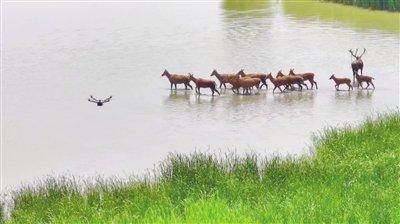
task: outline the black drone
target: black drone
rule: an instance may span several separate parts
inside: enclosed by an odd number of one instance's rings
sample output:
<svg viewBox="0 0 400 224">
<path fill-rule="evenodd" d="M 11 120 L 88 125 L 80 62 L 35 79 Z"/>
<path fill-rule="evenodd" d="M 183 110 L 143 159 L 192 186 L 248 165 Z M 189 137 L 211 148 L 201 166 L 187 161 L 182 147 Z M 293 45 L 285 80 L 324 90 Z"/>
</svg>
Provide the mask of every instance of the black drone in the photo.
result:
<svg viewBox="0 0 400 224">
<path fill-rule="evenodd" d="M 109 102 L 111 100 L 112 96 L 111 96 L 104 100 L 99 100 L 95 98 L 91 95 L 90 94 L 90 98 L 87 100 L 90 102 L 96 103 L 98 107 L 99 106 L 103 106 L 103 104 Z"/>
</svg>

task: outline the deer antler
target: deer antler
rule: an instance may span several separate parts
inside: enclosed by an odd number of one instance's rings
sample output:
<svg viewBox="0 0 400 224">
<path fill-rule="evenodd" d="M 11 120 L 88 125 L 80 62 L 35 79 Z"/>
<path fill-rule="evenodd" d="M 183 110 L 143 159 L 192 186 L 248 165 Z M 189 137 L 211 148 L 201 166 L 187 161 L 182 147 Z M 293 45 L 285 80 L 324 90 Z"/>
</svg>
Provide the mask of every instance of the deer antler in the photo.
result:
<svg viewBox="0 0 400 224">
<path fill-rule="evenodd" d="M 349 51 L 353 57 L 357 57 L 356 54 L 353 53 L 352 49 L 349 50 Z"/>
<path fill-rule="evenodd" d="M 103 100 L 103 103 L 109 102 L 111 100 L 112 96 L 108 97 L 107 99 Z"/>
<path fill-rule="evenodd" d="M 365 47 L 363 52 L 359 57 L 361 58 L 366 51 L 366 49 Z"/>
<path fill-rule="evenodd" d="M 99 101 L 91 95 L 90 94 L 90 98 L 95 101 Z"/>
</svg>

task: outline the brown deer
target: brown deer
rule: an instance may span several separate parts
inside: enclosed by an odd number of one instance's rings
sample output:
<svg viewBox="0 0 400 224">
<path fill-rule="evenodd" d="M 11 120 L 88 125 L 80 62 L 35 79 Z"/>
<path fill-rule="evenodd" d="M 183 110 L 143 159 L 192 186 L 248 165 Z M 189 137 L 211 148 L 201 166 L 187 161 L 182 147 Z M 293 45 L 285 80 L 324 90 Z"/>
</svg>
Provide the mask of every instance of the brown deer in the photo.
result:
<svg viewBox="0 0 400 224">
<path fill-rule="evenodd" d="M 290 83 L 288 79 L 284 77 L 274 78 L 270 72 L 267 76 L 267 80 L 269 78 L 272 83 L 273 83 L 274 87 L 273 92 L 277 89 L 275 88 L 279 88 L 280 91 L 283 92 L 285 91 L 281 89 L 281 86 L 286 86 L 290 84 Z"/>
<path fill-rule="evenodd" d="M 212 95 L 214 95 L 214 92 L 217 92 L 219 96 L 220 95 L 219 91 L 216 89 L 216 85 L 215 81 L 211 80 L 204 79 L 200 78 L 195 78 L 192 73 L 191 75 L 189 72 L 190 81 L 191 79 L 196 85 L 195 90 L 197 94 L 201 94 L 200 92 L 200 88 L 210 88 L 212 92 Z"/>
<path fill-rule="evenodd" d="M 339 88 L 339 85 L 344 84 L 345 84 L 349 87 L 348 90 L 353 89 L 353 87 L 351 85 L 351 80 L 348 78 L 336 78 L 334 74 L 328 79 L 333 79 L 333 80 L 335 83 L 335 87 L 338 92 Z"/>
<path fill-rule="evenodd" d="M 372 84 L 372 79 L 374 79 L 373 77 L 369 76 L 362 75 L 356 74 L 357 83 L 358 83 L 357 87 L 358 89 L 361 85 L 362 90 L 363 88 L 362 83 L 364 82 L 368 83 L 367 84 L 366 90 L 368 88 L 370 84 L 372 85 L 375 90 L 375 87 L 373 83 Z"/>
<path fill-rule="evenodd" d="M 235 74 L 220 74 L 215 70 L 217 69 L 214 69 L 210 76 L 216 76 L 220 83 L 219 89 L 220 87 L 221 89 L 223 84 L 226 90 L 226 83 L 229 83 L 229 79 L 234 78 L 235 76 Z"/>
<path fill-rule="evenodd" d="M 302 89 L 302 85 L 305 85 L 307 89 L 309 89 L 308 88 L 307 84 L 304 83 L 304 79 L 300 76 L 295 75 L 287 76 L 284 75 L 281 70 L 280 70 L 276 76 L 276 78 L 284 78 L 288 80 L 289 83 L 290 84 L 285 86 L 285 90 L 291 88 L 292 91 L 294 88 L 294 84 L 297 84 L 299 88 L 300 92 Z"/>
<path fill-rule="evenodd" d="M 176 90 L 177 88 L 177 84 L 183 84 L 185 85 L 185 89 L 189 89 L 187 87 L 189 86 L 192 90 L 193 88 L 190 84 L 190 80 L 189 76 L 184 75 L 172 74 L 170 74 L 165 68 L 165 70 L 161 76 L 166 76 L 170 82 L 171 87 L 170 85 L 171 91 L 174 84 Z"/>
<path fill-rule="evenodd" d="M 366 51 L 365 47 L 363 53 L 357 57 L 358 47 L 355 52 L 354 54 L 352 49 L 349 50 L 349 51 L 351 54 L 356 60 L 354 60 L 351 64 L 352 69 L 353 73 L 353 83 L 355 82 L 356 74 L 358 74 L 358 70 L 361 70 L 361 76 L 363 72 L 363 64 L 362 57 L 365 53 Z"/>
<path fill-rule="evenodd" d="M 238 88 L 241 87 L 243 88 L 243 95 L 246 94 L 250 95 L 251 93 L 251 88 L 254 87 L 257 89 L 257 93 L 259 92 L 261 80 L 258 78 L 254 78 L 248 77 L 240 78 L 239 72 L 233 80 L 236 82 L 235 85 L 237 88 L 238 94 L 239 92 Z"/>
<path fill-rule="evenodd" d="M 242 86 L 240 84 L 239 79 L 236 75 L 232 78 L 230 78 L 228 82 L 232 85 L 232 91 L 236 94 L 240 94 L 239 90 Z"/>
<path fill-rule="evenodd" d="M 316 89 L 318 89 L 318 86 L 316 81 L 314 80 L 315 74 L 310 72 L 304 73 L 300 73 L 296 74 L 294 73 L 294 69 L 292 69 L 294 68 L 290 69 L 289 76 L 296 76 L 294 75 L 301 76 L 304 80 L 305 81 L 309 81 L 311 85 L 311 88 L 312 90 L 315 83 Z M 308 86 L 306 84 L 306 86 L 308 90 Z"/>
<path fill-rule="evenodd" d="M 268 86 L 266 82 L 267 76 L 266 74 L 259 73 L 245 74 L 243 69 L 242 69 L 237 73 L 242 77 L 244 77 L 257 78 L 261 80 L 262 84 L 260 87 L 260 90 L 265 84 L 267 90 L 268 88 Z"/>
</svg>

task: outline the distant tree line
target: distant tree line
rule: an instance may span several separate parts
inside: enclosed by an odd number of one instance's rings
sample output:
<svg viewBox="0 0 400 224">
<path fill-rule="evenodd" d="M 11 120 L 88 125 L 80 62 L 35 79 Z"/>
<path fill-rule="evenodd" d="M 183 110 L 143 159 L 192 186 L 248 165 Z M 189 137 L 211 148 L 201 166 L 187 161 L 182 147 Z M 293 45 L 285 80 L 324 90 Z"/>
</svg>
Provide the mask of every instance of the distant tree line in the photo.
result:
<svg viewBox="0 0 400 224">
<path fill-rule="evenodd" d="M 365 8 L 376 9 L 381 10 L 396 11 L 400 11 L 400 0 L 324 0 L 326 1 L 351 5 L 352 5 Z"/>
</svg>

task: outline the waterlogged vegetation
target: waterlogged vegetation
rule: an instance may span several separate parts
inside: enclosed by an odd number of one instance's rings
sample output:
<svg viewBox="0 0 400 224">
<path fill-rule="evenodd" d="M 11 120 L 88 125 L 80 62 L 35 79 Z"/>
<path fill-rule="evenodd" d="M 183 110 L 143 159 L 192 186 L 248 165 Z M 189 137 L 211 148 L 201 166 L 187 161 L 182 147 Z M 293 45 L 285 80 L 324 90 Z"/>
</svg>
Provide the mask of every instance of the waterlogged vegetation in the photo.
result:
<svg viewBox="0 0 400 224">
<path fill-rule="evenodd" d="M 400 1 L 396 0 L 324 0 L 338 3 L 342 3 L 348 5 L 353 5 L 365 8 L 375 9 L 393 11 L 400 11 Z"/>
<path fill-rule="evenodd" d="M 228 154 L 223 158 L 204 154 L 180 155 L 172 155 L 156 170 L 156 177 L 150 177 L 135 181 L 123 182 L 117 180 L 99 181 L 95 184 L 86 184 L 84 188 L 72 178 L 49 178 L 37 187 L 26 187 L 14 193 L 13 198 L 14 205 L 7 223 L 116 223 L 139 222 L 244 222 L 248 223 L 283 222 L 300 223 L 345 222 L 400 223 L 400 112 L 381 116 L 374 121 L 368 120 L 357 128 L 333 129 L 326 130 L 320 137 L 316 138 L 314 155 L 308 158 L 267 160 L 255 155 L 240 157 L 234 154 Z"/>
<path fill-rule="evenodd" d="M 379 29 L 395 32 L 400 32 L 400 13 L 381 11 L 374 11 L 366 9 L 333 3 L 309 0 L 311 1 L 285 1 L 282 2 L 285 13 L 286 13 L 300 19 L 308 18 L 311 19 L 320 19 L 343 22 L 344 23 L 358 28 Z"/>
</svg>

